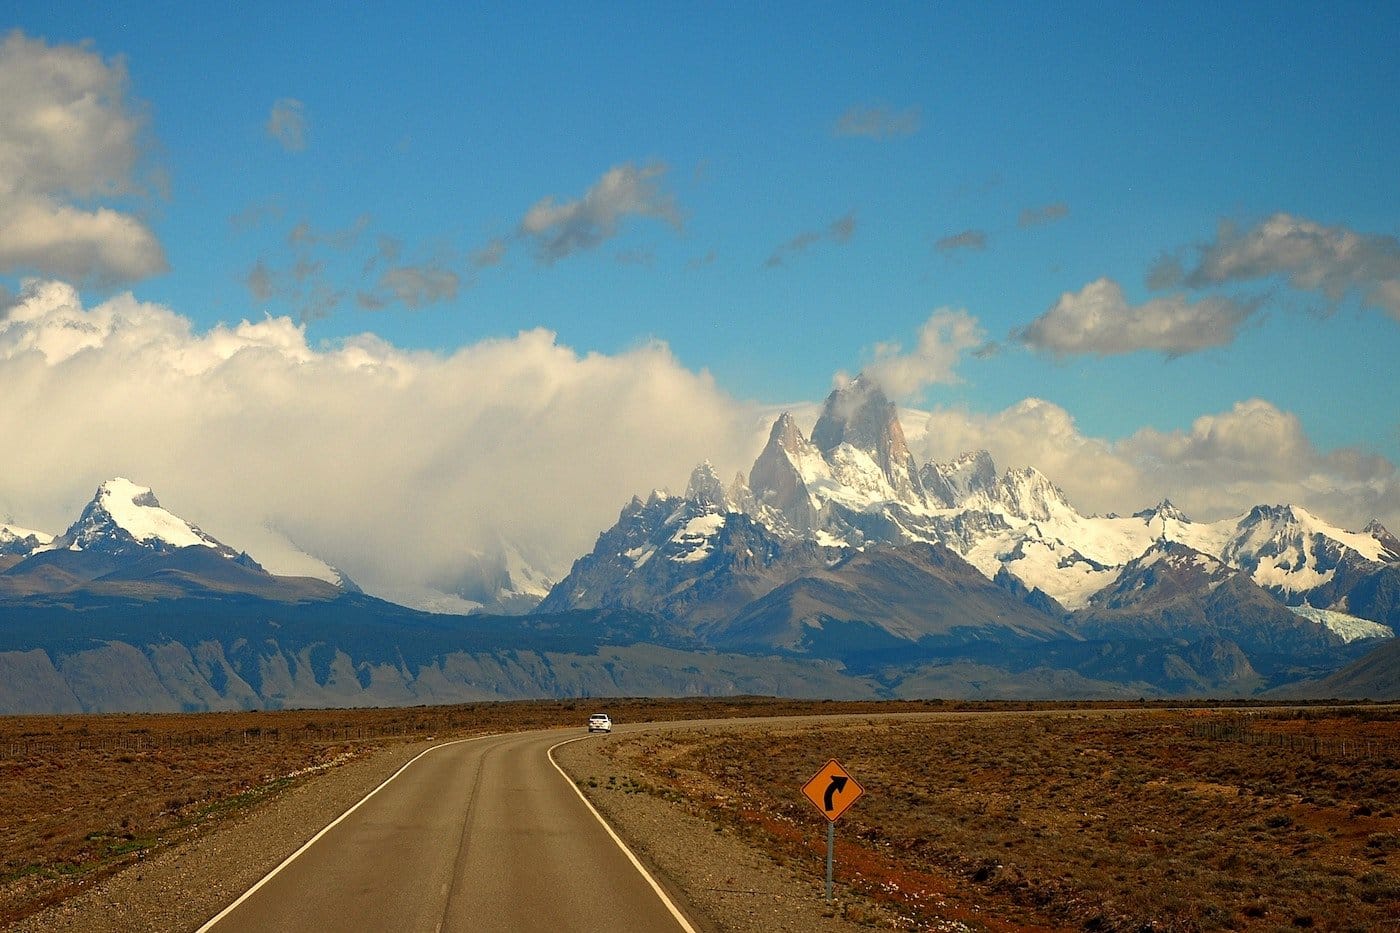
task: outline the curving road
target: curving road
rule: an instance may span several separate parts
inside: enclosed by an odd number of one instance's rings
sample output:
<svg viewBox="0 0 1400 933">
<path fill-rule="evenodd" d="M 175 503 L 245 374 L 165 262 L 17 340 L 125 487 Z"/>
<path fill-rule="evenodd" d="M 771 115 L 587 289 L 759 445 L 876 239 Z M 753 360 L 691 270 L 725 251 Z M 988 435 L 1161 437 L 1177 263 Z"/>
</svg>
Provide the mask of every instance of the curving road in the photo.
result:
<svg viewBox="0 0 1400 933">
<path fill-rule="evenodd" d="M 501 931 L 692 931 L 692 927 L 553 763 L 549 750 L 577 735 L 577 729 L 489 736 L 444 744 L 422 754 L 203 927 L 199 933 L 350 930 L 437 933 Z"/>
</svg>

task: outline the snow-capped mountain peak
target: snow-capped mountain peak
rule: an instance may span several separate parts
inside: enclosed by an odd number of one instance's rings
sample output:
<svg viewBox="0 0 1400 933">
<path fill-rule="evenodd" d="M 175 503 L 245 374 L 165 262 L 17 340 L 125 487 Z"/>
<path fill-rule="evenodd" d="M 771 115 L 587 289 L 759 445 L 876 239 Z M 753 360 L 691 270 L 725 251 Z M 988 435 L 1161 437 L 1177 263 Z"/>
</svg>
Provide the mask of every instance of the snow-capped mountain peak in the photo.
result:
<svg viewBox="0 0 1400 933">
<path fill-rule="evenodd" d="M 970 501 L 992 508 L 999 507 L 1011 516 L 1030 521 L 1050 521 L 1057 518 L 1076 518 L 1078 514 L 1055 484 L 1032 466 L 1018 469 L 1008 469 L 997 483 L 972 497 Z"/>
<path fill-rule="evenodd" d="M 694 468 L 690 477 L 685 498 L 703 502 L 718 508 L 725 508 L 728 500 L 727 492 L 722 481 L 710 462 L 706 460 Z"/>
<path fill-rule="evenodd" d="M 922 505 L 925 498 L 917 465 L 907 445 L 896 407 L 874 381 L 858 376 L 847 384 L 832 391 L 826 400 L 821 414 L 813 429 L 811 441 L 829 461 L 834 460 L 839 447 L 845 444 L 868 455 L 881 472 L 897 499 L 906 503 Z"/>
<path fill-rule="evenodd" d="M 1300 507 L 1285 505 L 1255 507 L 1239 521 L 1234 534 L 1224 547 L 1221 556 L 1226 562 L 1248 571 L 1256 582 L 1265 587 L 1291 593 L 1323 588 L 1332 582 L 1339 569 L 1349 565 L 1378 566 L 1391 559 L 1383 542 L 1370 534 L 1345 531 L 1318 518 Z"/>
<path fill-rule="evenodd" d="M 961 454 L 949 463 L 926 463 L 920 472 L 921 482 L 931 503 L 949 508 L 959 507 L 976 493 L 987 491 L 996 483 L 998 478 L 995 464 L 989 452 L 984 449 Z"/>
<path fill-rule="evenodd" d="M 0 523 L 0 556 L 25 556 L 51 543 L 54 537 L 50 534 L 6 523 Z"/>
<path fill-rule="evenodd" d="M 1216 585 L 1233 574 L 1220 560 L 1184 544 L 1163 539 L 1156 542 L 1144 553 L 1126 564 L 1112 585 L 1095 594 L 1090 599 L 1091 605 L 1114 609 L 1151 603 L 1164 604 L 1182 593 Z"/>
<path fill-rule="evenodd" d="M 1382 525 L 1378 519 L 1372 518 L 1362 530 L 1362 533 L 1370 536 L 1381 544 L 1383 551 L 1384 559 L 1390 561 L 1400 561 L 1400 540 Z"/>
<path fill-rule="evenodd" d="M 754 463 L 749 475 L 749 486 L 759 506 L 771 509 L 782 521 L 801 532 L 809 531 L 816 527 L 820 505 L 813 494 L 818 488 L 835 485 L 830 467 L 818 449 L 805 438 L 790 414 L 785 412 L 775 421 L 767 444 Z"/>
<path fill-rule="evenodd" d="M 52 549 L 117 553 L 129 553 L 138 549 L 161 552 L 191 546 L 209 547 L 229 558 L 238 557 L 236 552 L 193 525 L 161 507 L 151 489 L 120 477 L 102 483 L 92 500 L 86 505 L 77 521 L 62 535 L 50 543 Z"/>
</svg>

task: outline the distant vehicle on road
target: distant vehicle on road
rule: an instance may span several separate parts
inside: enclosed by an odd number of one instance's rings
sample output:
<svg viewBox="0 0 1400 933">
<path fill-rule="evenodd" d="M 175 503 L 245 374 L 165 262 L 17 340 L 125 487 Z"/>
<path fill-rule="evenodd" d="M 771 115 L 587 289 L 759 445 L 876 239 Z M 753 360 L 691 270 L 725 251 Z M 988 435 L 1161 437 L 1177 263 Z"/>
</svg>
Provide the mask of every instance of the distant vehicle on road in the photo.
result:
<svg viewBox="0 0 1400 933">
<path fill-rule="evenodd" d="M 588 723 L 588 729 L 589 733 L 598 732 L 610 733 L 612 729 L 612 723 L 610 717 L 604 713 L 596 713 L 590 716 Z"/>
</svg>

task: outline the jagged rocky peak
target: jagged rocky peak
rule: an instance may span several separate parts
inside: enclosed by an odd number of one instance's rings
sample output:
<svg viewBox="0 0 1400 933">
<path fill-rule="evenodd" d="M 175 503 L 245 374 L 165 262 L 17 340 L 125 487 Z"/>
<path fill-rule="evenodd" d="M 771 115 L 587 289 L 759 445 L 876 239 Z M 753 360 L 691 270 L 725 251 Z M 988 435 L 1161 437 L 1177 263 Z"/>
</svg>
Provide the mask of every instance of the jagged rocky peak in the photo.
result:
<svg viewBox="0 0 1400 933">
<path fill-rule="evenodd" d="M 1030 466 L 1017 469 L 1008 469 L 994 486 L 983 494 L 991 502 L 1002 506 L 1009 514 L 1032 521 L 1046 521 L 1060 514 L 1075 512 L 1061 490 L 1038 470 Z"/>
<path fill-rule="evenodd" d="M 1362 528 L 1362 533 L 1367 535 L 1379 542 L 1384 550 L 1384 557 L 1388 562 L 1400 561 L 1400 542 L 1377 518 L 1373 518 Z"/>
<path fill-rule="evenodd" d="M 727 494 L 723 483 L 710 461 L 706 460 L 694 468 L 690 477 L 686 493 L 686 498 L 720 510 L 728 509 Z"/>
<path fill-rule="evenodd" d="M 736 472 L 735 477 L 725 491 L 731 509 L 738 512 L 749 514 L 755 511 L 757 503 L 755 497 L 748 484 L 742 472 Z"/>
<path fill-rule="evenodd" d="M 1189 517 L 1172 503 L 1170 499 L 1164 498 L 1157 506 L 1134 513 L 1134 517 L 1144 519 L 1145 523 L 1149 524 L 1154 520 L 1171 520 L 1183 523 L 1191 523 Z"/>
<path fill-rule="evenodd" d="M 817 509 L 809 492 L 809 484 L 831 481 L 830 469 L 819 450 L 803 436 L 789 412 L 783 412 L 774 423 L 768 442 L 751 469 L 748 485 L 756 502 L 776 510 L 797 530 L 804 532 L 813 530 L 817 517 Z"/>
<path fill-rule="evenodd" d="M 843 443 L 869 454 L 881 470 L 899 498 L 910 502 L 923 502 L 924 493 L 917 465 L 909 449 L 894 405 L 875 382 L 858 375 L 848 383 L 833 390 L 827 398 L 812 434 L 812 442 L 829 461 L 838 447 Z"/>
<path fill-rule="evenodd" d="M 958 507 L 974 494 L 991 490 L 997 481 L 996 465 L 986 449 L 963 453 L 949 463 L 926 463 L 919 474 L 925 491 L 932 504 L 939 504 L 949 508 Z"/>
<path fill-rule="evenodd" d="M 1157 506 L 1133 514 L 1133 517 L 1141 519 L 1157 539 L 1166 540 L 1172 537 L 1176 532 L 1176 526 L 1191 525 L 1191 520 L 1168 499 L 1164 498 Z"/>
<path fill-rule="evenodd" d="M 137 549 L 161 552 L 192 546 L 208 547 L 231 559 L 237 558 L 237 553 L 198 528 L 161 507 L 151 489 L 119 477 L 103 483 L 72 526 L 53 542 L 53 547 L 61 549 L 125 553 Z"/>
</svg>

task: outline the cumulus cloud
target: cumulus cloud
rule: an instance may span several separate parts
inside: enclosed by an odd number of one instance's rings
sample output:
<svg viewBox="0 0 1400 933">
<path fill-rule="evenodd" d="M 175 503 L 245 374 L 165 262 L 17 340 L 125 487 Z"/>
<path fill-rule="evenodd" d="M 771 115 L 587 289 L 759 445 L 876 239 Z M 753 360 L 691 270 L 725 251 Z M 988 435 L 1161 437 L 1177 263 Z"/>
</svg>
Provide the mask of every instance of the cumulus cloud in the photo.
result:
<svg viewBox="0 0 1400 933">
<path fill-rule="evenodd" d="M 578 252 L 590 250 L 616 235 L 622 222 L 630 217 L 648 217 L 662 220 L 678 230 L 682 225 L 682 216 L 673 196 L 662 189 L 660 182 L 668 167 L 659 163 L 638 167 L 629 163 L 610 168 L 580 199 L 560 202 L 551 195 L 537 202 L 527 211 L 519 226 L 521 235 L 534 240 L 538 259 L 548 264 Z"/>
<path fill-rule="evenodd" d="M 887 395 L 895 399 L 907 399 L 917 395 L 931 384 L 957 382 L 956 367 L 964 354 L 986 345 L 986 335 L 975 318 L 962 309 L 941 308 L 934 311 L 920 329 L 917 345 L 907 354 L 899 344 L 883 343 L 875 346 L 872 360 L 861 369 L 864 376 L 879 384 Z"/>
<path fill-rule="evenodd" d="M 1215 241 L 1200 248 L 1194 267 L 1180 267 L 1180 261 L 1168 256 L 1148 278 L 1168 282 L 1175 262 L 1181 282 L 1197 288 L 1281 276 L 1295 289 L 1322 293 L 1333 305 L 1354 292 L 1363 304 L 1382 310 L 1400 322 L 1400 239 L 1393 236 L 1360 233 L 1341 226 L 1326 226 L 1315 221 L 1279 212 L 1252 228 L 1241 232 L 1231 223 L 1221 224 Z"/>
<path fill-rule="evenodd" d="M 1018 227 L 1025 228 L 1054 223 L 1068 216 L 1069 208 L 1065 202 L 1057 202 L 1036 208 L 1026 208 L 1021 211 L 1018 218 Z"/>
<path fill-rule="evenodd" d="M 721 391 L 707 374 L 689 371 L 660 343 L 613 355 L 576 353 L 543 329 L 474 344 L 447 354 L 403 350 L 368 334 L 331 347 L 309 347 L 304 327 L 282 316 L 197 332 L 182 314 L 123 295 L 85 308 L 73 288 L 55 283 L 30 283 L 0 324 L 0 435 L 8 439 L 6 468 L 0 476 L 0 511 L 31 527 L 61 532 L 103 479 L 119 474 L 153 487 L 164 505 L 277 569 L 298 566 L 288 541 L 339 566 L 372 592 L 417 602 L 459 590 L 480 555 L 498 554 L 507 541 L 533 566 L 562 575 L 634 494 L 662 486 L 682 487 L 693 465 L 708 457 L 729 474 L 749 466 L 765 438 L 752 410 Z"/>
<path fill-rule="evenodd" d="M 855 212 L 851 211 L 835 220 L 823 229 L 803 231 L 779 246 L 773 251 L 765 262 L 765 268 L 774 268 L 784 265 L 789 258 L 806 250 L 815 244 L 825 241 L 841 244 L 847 243 L 854 235 L 857 223 Z"/>
<path fill-rule="evenodd" d="M 265 126 L 266 131 L 286 152 L 302 152 L 306 147 L 307 122 L 303 102 L 293 98 L 281 98 L 274 103 Z"/>
<path fill-rule="evenodd" d="M 918 132 L 920 125 L 920 110 L 915 106 L 899 112 L 884 105 L 852 106 L 840 116 L 833 127 L 833 133 L 837 136 L 879 139 L 908 136 Z"/>
<path fill-rule="evenodd" d="M 1149 349 L 1173 357 L 1233 342 L 1239 331 L 1260 306 L 1257 300 L 1242 301 L 1213 296 L 1194 302 L 1180 296 L 1158 298 L 1139 305 L 1130 305 L 1118 283 L 1103 277 L 1078 291 L 1064 293 L 1052 307 L 1012 336 L 1035 349 L 1061 356 L 1081 354 L 1114 355 Z"/>
<path fill-rule="evenodd" d="M 1256 504 L 1296 504 L 1345 527 L 1358 529 L 1375 516 L 1392 528 L 1400 527 L 1400 469 L 1384 458 L 1349 448 L 1323 452 L 1310 442 L 1298 417 L 1258 398 L 1238 402 L 1229 411 L 1199 416 L 1188 429 L 1168 431 L 1145 428 L 1123 439 L 1111 440 L 1085 435 L 1067 410 L 1041 399 L 1027 399 L 1000 412 L 988 414 L 950 408 L 933 410 L 922 430 L 910 430 L 911 448 L 922 459 L 947 460 L 967 450 L 988 449 L 1001 468 L 1033 464 L 1059 485 L 1080 511 L 1127 514 L 1169 498 L 1196 520 L 1215 520 L 1236 515 Z"/>
<path fill-rule="evenodd" d="M 974 229 L 969 229 L 959 233 L 943 237 L 935 243 L 935 248 L 938 252 L 947 254 L 963 250 L 971 250 L 978 251 L 985 250 L 988 240 L 987 234 L 983 231 Z"/>
<path fill-rule="evenodd" d="M 106 61 L 85 46 L 51 46 L 15 30 L 0 43 L 0 191 L 0 272 L 31 272 L 101 285 L 135 281 L 167 270 L 163 249 L 152 231 L 138 218 L 111 208 L 89 206 L 97 199 L 143 195 L 136 173 L 145 121 L 139 104 L 128 97 L 128 76 L 121 60 Z"/>
</svg>

